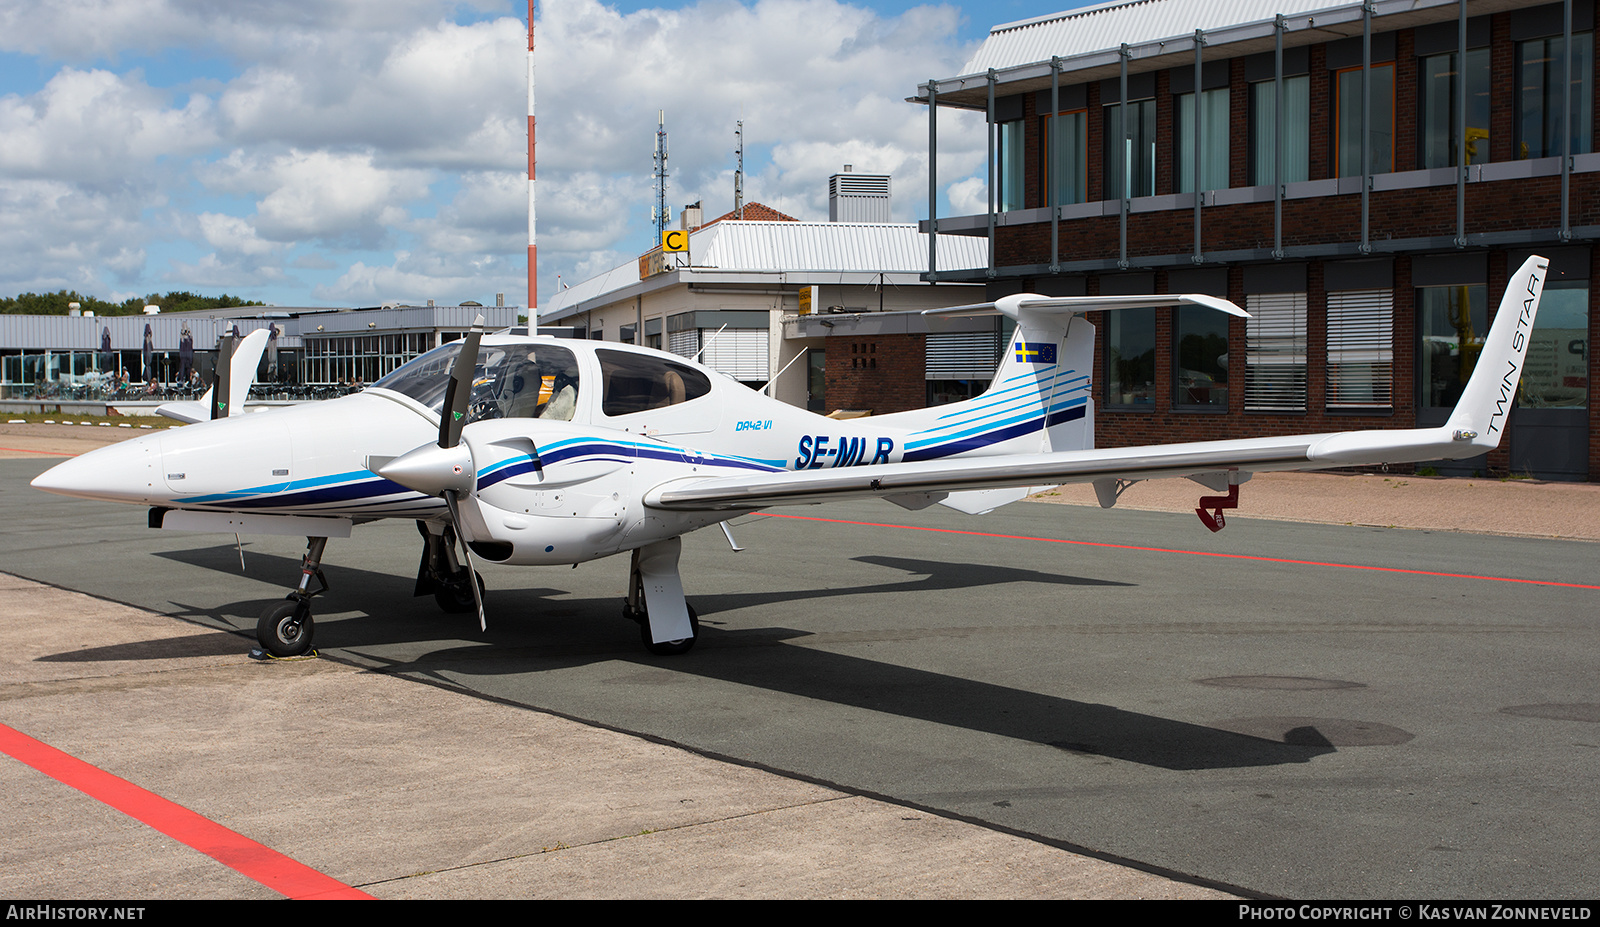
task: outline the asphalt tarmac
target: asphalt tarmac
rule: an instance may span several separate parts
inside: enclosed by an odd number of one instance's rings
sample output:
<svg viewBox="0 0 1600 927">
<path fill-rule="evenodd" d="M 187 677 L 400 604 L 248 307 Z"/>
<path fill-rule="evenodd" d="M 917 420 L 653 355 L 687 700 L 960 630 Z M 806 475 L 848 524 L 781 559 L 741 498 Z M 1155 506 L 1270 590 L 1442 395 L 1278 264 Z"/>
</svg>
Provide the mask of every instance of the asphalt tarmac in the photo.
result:
<svg viewBox="0 0 1600 927">
<path fill-rule="evenodd" d="M 1600 705 L 1594 691 L 1598 547 L 1590 542 L 1244 519 L 1213 536 L 1191 515 L 1020 503 L 983 518 L 882 504 L 795 509 L 736 522 L 737 555 L 714 530 L 686 538 L 683 576 L 703 633 L 686 657 L 650 658 L 619 613 L 627 562 L 606 560 L 572 569 L 486 569 L 490 631 L 410 596 L 419 544 L 410 524 L 368 526 L 328 549 L 329 592 L 317 600 L 319 660 L 258 665 L 244 660 L 256 617 L 294 581 L 301 545 L 293 539 L 246 539 L 243 574 L 233 538 L 148 531 L 141 510 L 48 497 L 25 486 L 43 461 L 0 461 L 0 527 L 7 573 L 148 611 L 137 619 L 93 619 L 84 605 L 9 623 L 5 723 L 198 811 L 340 881 L 381 897 L 1215 897 L 1214 891 L 1296 898 L 1593 898 L 1600 883 L 1594 845 Z M 29 796 L 12 807 L 0 893 L 101 895 L 279 897 L 258 881 L 211 879 L 215 864 L 105 810 L 83 825 L 84 802 L 7 765 L 7 793 Z M 189 860 L 171 879 L 96 856 L 106 828 L 158 858 Z M 590 742 L 605 735 L 640 755 L 629 770 Z"/>
</svg>

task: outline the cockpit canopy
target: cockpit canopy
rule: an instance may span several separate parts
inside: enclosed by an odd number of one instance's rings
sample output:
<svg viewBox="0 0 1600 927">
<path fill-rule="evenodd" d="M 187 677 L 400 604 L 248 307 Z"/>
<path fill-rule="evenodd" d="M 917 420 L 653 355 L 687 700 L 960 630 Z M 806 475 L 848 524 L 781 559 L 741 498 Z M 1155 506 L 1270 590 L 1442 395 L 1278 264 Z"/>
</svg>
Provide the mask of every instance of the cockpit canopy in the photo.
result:
<svg viewBox="0 0 1600 927">
<path fill-rule="evenodd" d="M 466 421 L 502 418 L 531 418 L 571 421 L 575 413 L 580 379 L 578 361 L 572 349 L 549 343 L 523 343 L 504 345 L 480 345 Z M 600 348 L 595 351 L 601 375 L 601 410 L 608 418 L 667 408 L 711 394 L 712 381 L 700 368 L 649 353 Z M 455 341 L 423 354 L 374 383 L 373 387 L 402 393 L 440 414 L 461 343 Z"/>
<path fill-rule="evenodd" d="M 573 351 L 555 344 L 480 345 L 468 407 L 468 422 L 496 418 L 536 418 L 570 422 L 575 411 L 579 382 L 579 367 Z M 442 414 L 443 402 L 461 344 L 455 341 L 419 356 L 373 384 L 374 388 L 388 389 L 401 393 Z"/>
</svg>

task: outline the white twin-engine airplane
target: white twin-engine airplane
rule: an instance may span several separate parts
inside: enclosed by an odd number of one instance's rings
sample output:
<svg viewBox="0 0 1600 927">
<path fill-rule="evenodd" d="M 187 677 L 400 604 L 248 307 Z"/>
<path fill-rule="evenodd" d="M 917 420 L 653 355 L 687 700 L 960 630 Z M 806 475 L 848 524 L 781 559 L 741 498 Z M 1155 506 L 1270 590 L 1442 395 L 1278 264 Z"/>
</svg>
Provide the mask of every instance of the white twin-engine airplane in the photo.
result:
<svg viewBox="0 0 1600 927">
<path fill-rule="evenodd" d="M 1215 531 L 1251 473 L 1469 458 L 1498 446 L 1517 389 L 1548 264 L 1534 256 L 1513 275 L 1474 372 L 1447 425 L 1436 428 L 1364 431 L 1095 449 L 1091 376 L 1095 332 L 1084 312 L 1188 304 L 1244 316 L 1231 302 L 1203 296 L 1079 297 L 1009 296 L 988 304 L 930 311 L 945 315 L 999 312 L 1016 320 L 1015 338 L 988 391 L 972 401 L 846 421 L 828 419 L 767 397 L 686 358 L 615 343 L 473 333 L 410 361 L 360 394 L 275 411 L 217 417 L 228 396 L 243 396 L 261 344 L 247 340 L 209 405 L 213 419 L 99 449 L 56 466 L 32 482 L 46 492 L 150 506 L 150 525 L 177 530 L 297 535 L 309 538 L 299 586 L 259 619 L 258 639 L 275 656 L 304 654 L 312 643 L 311 597 L 327 588 L 319 566 L 328 537 L 349 537 L 353 525 L 381 518 L 414 519 L 425 541 L 415 594 L 433 593 L 445 611 L 484 611 L 473 558 L 508 565 L 567 565 L 632 552 L 624 614 L 640 624 L 643 642 L 655 654 L 685 653 L 697 639 L 698 619 L 685 600 L 678 565 L 683 534 L 761 508 L 875 496 L 914 510 L 937 502 L 971 514 L 987 511 L 1049 485 L 1091 481 L 1108 508 L 1131 480 L 1185 476 L 1223 495 L 1202 498 L 1197 512 Z"/>
</svg>

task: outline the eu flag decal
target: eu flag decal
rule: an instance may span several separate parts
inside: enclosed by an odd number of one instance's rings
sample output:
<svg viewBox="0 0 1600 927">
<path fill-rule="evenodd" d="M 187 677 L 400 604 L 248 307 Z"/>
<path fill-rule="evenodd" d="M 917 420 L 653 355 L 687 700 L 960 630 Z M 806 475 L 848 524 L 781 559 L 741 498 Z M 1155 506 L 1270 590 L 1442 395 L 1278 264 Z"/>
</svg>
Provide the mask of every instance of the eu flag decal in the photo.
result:
<svg viewBox="0 0 1600 927">
<path fill-rule="evenodd" d="M 1057 346 L 1053 343 L 1039 343 L 1017 342 L 1016 347 L 1016 361 L 1023 363 L 1048 364 L 1054 365 L 1057 360 Z"/>
</svg>

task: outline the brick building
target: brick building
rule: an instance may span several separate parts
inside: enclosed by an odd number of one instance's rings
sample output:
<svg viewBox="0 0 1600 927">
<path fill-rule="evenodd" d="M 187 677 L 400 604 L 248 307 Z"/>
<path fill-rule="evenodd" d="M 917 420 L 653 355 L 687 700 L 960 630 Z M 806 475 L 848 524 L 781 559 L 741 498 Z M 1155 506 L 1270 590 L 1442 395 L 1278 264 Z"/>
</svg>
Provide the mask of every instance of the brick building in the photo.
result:
<svg viewBox="0 0 1600 927">
<path fill-rule="evenodd" d="M 1594 239 L 1600 232 L 1600 156 L 1593 149 L 1595 61 L 1592 1 L 1539 5 L 1513 0 L 1377 0 L 1368 4 L 1265 0 L 1219 5 L 1193 0 L 1134 0 L 996 26 L 961 76 L 929 80 L 915 94 L 929 108 L 930 163 L 936 163 L 939 110 L 952 106 L 986 112 L 989 135 L 989 209 L 984 215 L 932 218 L 923 228 L 936 236 L 979 236 L 990 241 L 989 267 L 967 272 L 929 271 L 927 280 L 986 283 L 988 298 L 1021 291 L 1061 296 L 1196 291 L 1230 298 L 1253 313 L 1250 321 L 1192 309 L 1110 313 L 1097 318 L 1096 417 L 1100 445 L 1442 424 L 1469 374 L 1510 270 L 1531 252 L 1551 257 L 1551 274 L 1508 440 L 1493 454 L 1440 472 L 1506 472 L 1580 481 L 1600 477 L 1600 432 L 1593 419 Z"/>
</svg>

